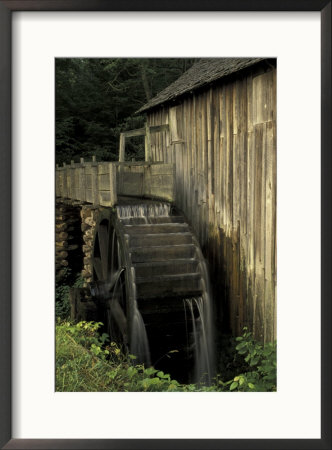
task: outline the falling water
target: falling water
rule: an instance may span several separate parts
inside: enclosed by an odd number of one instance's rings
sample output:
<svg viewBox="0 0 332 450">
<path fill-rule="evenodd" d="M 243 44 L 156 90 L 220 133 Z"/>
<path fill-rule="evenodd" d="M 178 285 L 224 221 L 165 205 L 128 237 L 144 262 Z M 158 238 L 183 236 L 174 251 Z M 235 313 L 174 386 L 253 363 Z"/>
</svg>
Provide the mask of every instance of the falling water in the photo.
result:
<svg viewBox="0 0 332 450">
<path fill-rule="evenodd" d="M 196 255 L 199 262 L 200 271 L 202 275 L 201 282 L 202 296 L 196 298 L 186 299 L 184 303 L 185 311 L 186 328 L 188 329 L 187 321 L 186 308 L 190 309 L 189 310 L 192 322 L 192 335 L 195 357 L 195 382 L 205 381 L 210 385 L 214 374 L 214 352 L 212 310 L 209 279 L 205 260 L 200 250 L 197 248 Z M 195 309 L 197 312 L 195 318 Z"/>
<path fill-rule="evenodd" d="M 139 218 L 144 219 L 145 222 L 148 223 L 150 218 L 163 217 L 168 217 L 170 214 L 171 205 L 168 203 L 159 202 L 161 203 L 152 203 L 125 205 L 120 205 L 116 207 L 117 211 L 117 217 L 120 219 L 126 219 Z"/>
</svg>

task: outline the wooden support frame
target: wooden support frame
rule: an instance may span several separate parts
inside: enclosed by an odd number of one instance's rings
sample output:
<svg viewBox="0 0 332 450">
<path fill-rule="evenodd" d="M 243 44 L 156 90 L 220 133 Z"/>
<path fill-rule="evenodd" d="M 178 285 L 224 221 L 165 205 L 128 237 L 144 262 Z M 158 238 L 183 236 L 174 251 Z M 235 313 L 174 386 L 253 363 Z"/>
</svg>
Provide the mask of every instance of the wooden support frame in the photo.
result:
<svg viewBox="0 0 332 450">
<path fill-rule="evenodd" d="M 151 161 L 151 139 L 150 137 L 152 133 L 162 132 L 165 131 L 169 131 L 169 125 L 165 124 L 156 126 L 150 126 L 146 123 L 145 127 L 137 129 L 127 131 L 120 133 L 119 150 L 119 162 L 125 162 L 125 146 L 126 138 L 141 136 L 145 136 L 145 161 Z"/>
</svg>

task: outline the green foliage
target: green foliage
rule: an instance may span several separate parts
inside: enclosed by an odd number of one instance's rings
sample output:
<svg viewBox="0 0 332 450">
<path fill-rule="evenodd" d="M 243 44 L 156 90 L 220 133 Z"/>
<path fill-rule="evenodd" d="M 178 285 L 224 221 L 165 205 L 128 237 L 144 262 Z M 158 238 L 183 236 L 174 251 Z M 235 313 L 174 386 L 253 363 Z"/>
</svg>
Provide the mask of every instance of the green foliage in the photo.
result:
<svg viewBox="0 0 332 450">
<path fill-rule="evenodd" d="M 81 322 L 76 324 L 58 319 L 56 327 L 56 390 L 70 392 L 82 391 L 87 392 L 150 392 L 154 391 L 181 392 L 209 392 L 244 391 L 251 392 L 276 390 L 276 344 L 268 344 L 263 346 L 253 340 L 252 334 L 245 328 L 243 336 L 236 338 L 236 349 L 239 356 L 245 360 L 244 366 L 247 370 L 224 382 L 219 374 L 216 378 L 213 385 L 209 386 L 201 384 L 181 384 L 169 375 L 152 367 L 147 368 L 141 364 L 135 364 L 136 357 L 123 351 L 116 343 L 109 341 L 109 337 L 106 333 L 98 334 L 103 323 L 97 322 Z"/>
<path fill-rule="evenodd" d="M 60 280 L 56 280 L 55 291 L 55 317 L 63 319 L 68 319 L 70 315 L 70 302 L 69 295 L 70 287 L 83 287 L 83 278 L 79 275 L 72 284 L 71 280 L 72 276 L 70 268 L 65 268 L 63 271 L 63 275 Z"/>
<path fill-rule="evenodd" d="M 110 342 L 108 337 L 105 333 L 101 336 L 97 333 L 103 324 L 96 322 L 81 322 L 76 324 L 58 319 L 56 327 L 56 391 L 76 392 L 80 391 L 89 392 L 114 392 L 141 391 L 145 392 L 158 391 L 188 391 L 193 390 L 193 385 L 182 385 L 168 375 L 151 367 L 147 368 L 140 364 L 135 365 L 136 356 L 124 354 L 115 342 Z"/>
<path fill-rule="evenodd" d="M 219 380 L 218 382 L 220 386 L 226 390 L 235 391 L 262 391 L 267 392 L 276 390 L 276 343 L 267 343 L 264 346 L 254 340 L 251 332 L 245 327 L 243 335 L 236 338 L 235 340 L 237 344 L 235 348 L 238 354 L 243 358 L 245 363 L 244 372 L 237 375 L 232 379 L 225 383 Z"/>
</svg>

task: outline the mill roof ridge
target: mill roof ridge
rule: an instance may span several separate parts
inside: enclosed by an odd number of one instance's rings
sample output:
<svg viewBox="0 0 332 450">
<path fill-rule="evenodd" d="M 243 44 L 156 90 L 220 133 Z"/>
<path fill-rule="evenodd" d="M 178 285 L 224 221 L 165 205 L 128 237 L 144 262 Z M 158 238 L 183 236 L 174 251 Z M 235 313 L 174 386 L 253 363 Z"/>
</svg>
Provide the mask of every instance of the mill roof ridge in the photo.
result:
<svg viewBox="0 0 332 450">
<path fill-rule="evenodd" d="M 173 100 L 179 96 L 204 86 L 212 82 L 250 66 L 259 62 L 267 58 L 202 58 L 176 80 L 160 92 L 136 112 L 143 112 L 161 104 Z"/>
</svg>

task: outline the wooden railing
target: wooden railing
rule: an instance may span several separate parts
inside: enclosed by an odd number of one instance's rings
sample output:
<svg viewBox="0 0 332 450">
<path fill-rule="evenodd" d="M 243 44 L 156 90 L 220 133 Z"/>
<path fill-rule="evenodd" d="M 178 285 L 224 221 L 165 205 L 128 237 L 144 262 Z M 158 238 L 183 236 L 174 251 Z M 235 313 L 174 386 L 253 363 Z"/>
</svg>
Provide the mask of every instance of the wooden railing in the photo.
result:
<svg viewBox="0 0 332 450">
<path fill-rule="evenodd" d="M 175 166 L 172 164 L 166 164 L 162 162 L 150 163 L 152 162 L 96 162 L 95 156 L 91 162 L 85 162 L 82 157 L 79 164 L 72 161 L 70 165 L 65 164 L 61 167 L 56 167 L 56 197 L 63 199 L 67 199 L 90 203 L 103 206 L 112 206 L 116 204 L 118 200 L 118 196 L 127 196 L 144 197 L 161 199 L 173 202 L 175 201 Z"/>
</svg>

